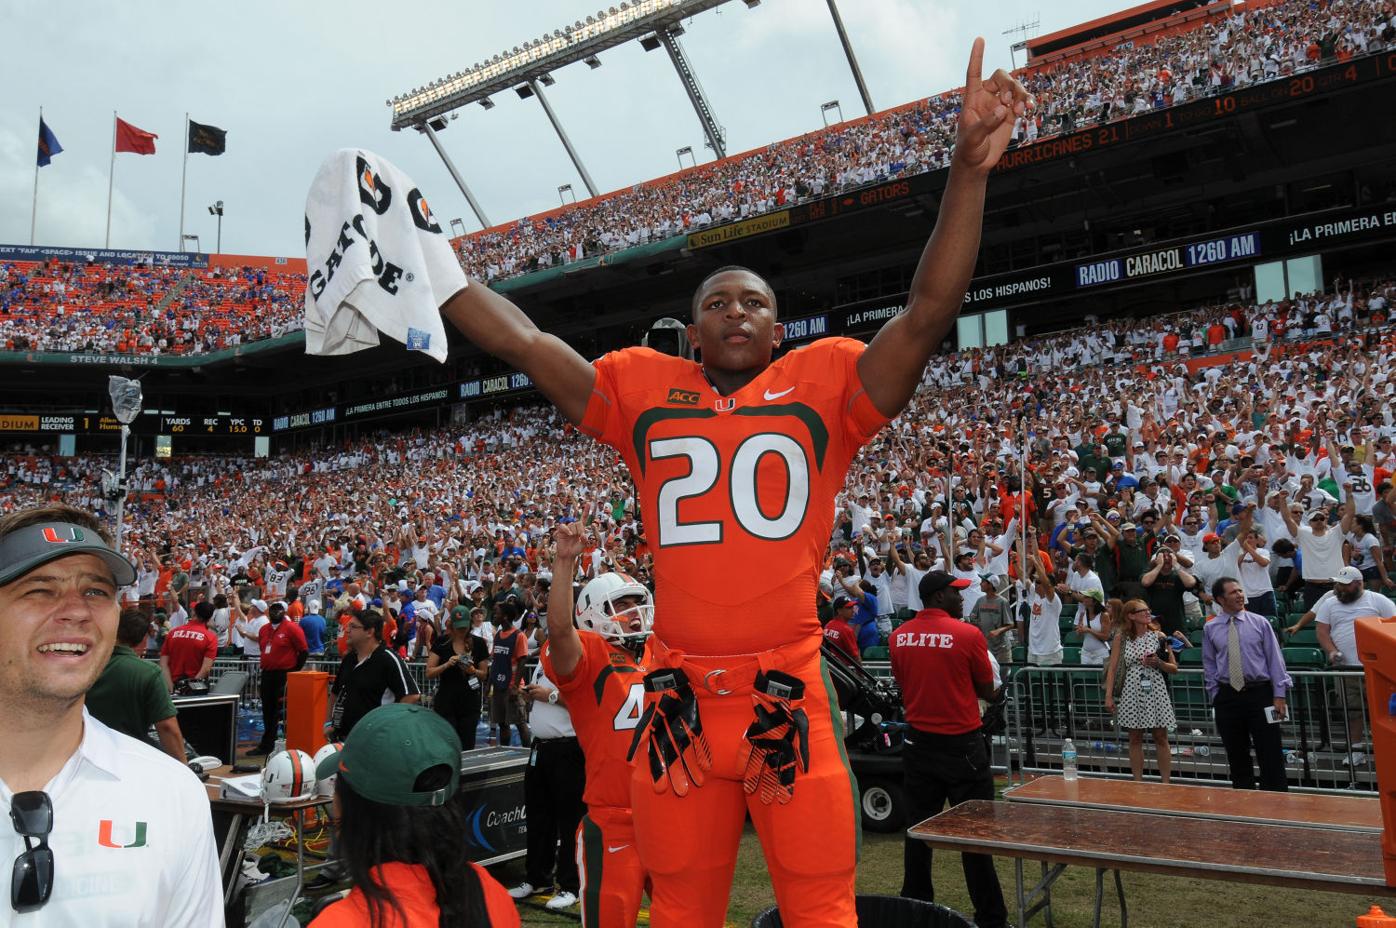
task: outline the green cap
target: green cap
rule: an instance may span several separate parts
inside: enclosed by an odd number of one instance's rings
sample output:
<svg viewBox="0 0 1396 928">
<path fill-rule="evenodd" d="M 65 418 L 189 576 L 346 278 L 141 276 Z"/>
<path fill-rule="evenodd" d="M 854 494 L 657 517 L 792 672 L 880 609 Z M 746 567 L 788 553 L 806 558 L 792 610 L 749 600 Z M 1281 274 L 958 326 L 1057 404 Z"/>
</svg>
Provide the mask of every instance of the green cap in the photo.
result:
<svg viewBox="0 0 1396 928">
<path fill-rule="evenodd" d="M 470 627 L 472 623 L 470 617 L 468 608 L 462 605 L 456 605 L 451 611 L 451 628 L 466 628 Z"/>
<path fill-rule="evenodd" d="M 321 760 L 315 771 L 319 781 L 335 775 L 342 776 L 358 794 L 372 801 L 395 806 L 442 806 L 456 793 L 459 783 L 462 745 L 450 723 L 437 713 L 419 705 L 395 703 L 373 709 L 355 725 L 340 750 Z M 450 782 L 444 787 L 431 791 L 414 791 L 415 781 L 424 771 L 445 764 L 451 769 Z"/>
<path fill-rule="evenodd" d="M 119 587 L 132 585 L 136 579 L 136 572 L 131 562 L 111 547 L 93 530 L 67 522 L 47 522 L 24 527 L 11 532 L 0 538 L 0 587 L 18 579 L 43 564 L 77 554 L 92 554 L 102 559 L 112 571 L 114 583 Z"/>
</svg>

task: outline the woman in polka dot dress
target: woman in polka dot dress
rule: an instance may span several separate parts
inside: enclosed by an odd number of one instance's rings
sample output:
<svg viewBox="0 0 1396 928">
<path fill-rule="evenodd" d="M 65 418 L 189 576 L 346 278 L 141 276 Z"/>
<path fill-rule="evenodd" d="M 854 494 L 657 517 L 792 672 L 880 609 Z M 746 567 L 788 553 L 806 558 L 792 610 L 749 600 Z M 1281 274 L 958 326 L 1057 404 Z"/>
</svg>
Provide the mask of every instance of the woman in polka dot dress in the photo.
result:
<svg viewBox="0 0 1396 928">
<path fill-rule="evenodd" d="M 1171 762 L 1168 733 L 1176 728 L 1176 719 L 1163 675 L 1177 673 L 1178 667 L 1171 649 L 1160 645 L 1167 639 L 1153 619 L 1149 605 L 1141 599 L 1133 599 L 1125 603 L 1123 625 L 1115 637 L 1107 670 L 1105 685 L 1107 711 L 1116 713 L 1120 727 L 1128 731 L 1131 769 L 1134 779 L 1143 780 L 1143 735 L 1146 730 L 1152 730 L 1159 770 L 1163 783 L 1170 782 Z M 1116 674 L 1126 674 L 1118 700 L 1113 696 Z"/>
</svg>

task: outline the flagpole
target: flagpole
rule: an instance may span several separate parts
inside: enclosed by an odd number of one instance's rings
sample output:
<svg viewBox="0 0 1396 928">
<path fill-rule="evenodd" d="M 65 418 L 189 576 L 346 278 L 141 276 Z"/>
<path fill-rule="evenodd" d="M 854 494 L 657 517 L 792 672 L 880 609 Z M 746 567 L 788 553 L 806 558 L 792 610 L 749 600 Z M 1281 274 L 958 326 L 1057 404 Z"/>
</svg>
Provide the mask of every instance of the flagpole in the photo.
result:
<svg viewBox="0 0 1396 928">
<path fill-rule="evenodd" d="M 109 170 L 109 188 L 106 227 L 106 236 L 104 248 L 110 248 L 110 231 L 114 174 L 115 150 L 117 126 L 117 114 L 114 109 L 113 114 L 112 149 Z"/>
<path fill-rule="evenodd" d="M 186 111 L 186 119 L 183 164 L 181 187 L 180 223 L 180 235 L 176 250 L 182 252 L 184 239 L 185 200 L 189 136 L 189 116 Z"/>
<path fill-rule="evenodd" d="M 31 209 L 31 232 L 29 245 L 32 247 L 35 241 L 35 232 L 37 212 L 37 191 L 39 176 L 39 159 L 36 151 L 35 162 L 35 173 L 33 195 L 33 199 Z M 42 105 L 40 108 L 40 127 L 41 133 L 43 124 Z"/>
</svg>

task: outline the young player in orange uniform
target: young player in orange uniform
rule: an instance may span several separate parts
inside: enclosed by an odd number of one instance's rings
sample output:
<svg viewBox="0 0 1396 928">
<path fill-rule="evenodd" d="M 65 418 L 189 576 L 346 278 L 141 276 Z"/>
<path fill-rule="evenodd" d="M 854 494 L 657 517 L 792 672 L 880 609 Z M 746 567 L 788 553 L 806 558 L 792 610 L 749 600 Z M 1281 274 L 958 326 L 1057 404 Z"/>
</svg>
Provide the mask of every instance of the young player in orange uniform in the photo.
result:
<svg viewBox="0 0 1396 928">
<path fill-rule="evenodd" d="M 584 795 L 587 811 L 578 829 L 577 849 L 583 928 L 628 928 L 636 923 L 646 875 L 636 848 L 630 805 L 631 772 L 627 754 L 644 705 L 643 669 L 638 660 L 651 630 L 653 607 L 648 589 L 625 574 L 605 573 L 586 584 L 576 605 L 574 626 L 572 581 L 586 533 L 581 523 L 561 524 L 554 533 L 556 546 L 548 611 L 548 639 L 541 653 L 544 671 L 563 696 L 586 761 L 586 785 Z"/>
<path fill-rule="evenodd" d="M 686 335 L 701 352 L 701 365 L 641 348 L 615 352 L 591 364 L 555 336 L 542 332 L 515 305 L 477 282 L 458 292 L 442 307 L 447 318 L 476 345 L 524 371 L 569 421 L 621 451 L 635 481 L 656 577 L 656 618 L 647 653 L 646 705 L 632 744 L 637 752 L 632 797 L 637 847 L 652 882 L 651 924 L 657 928 L 714 928 L 723 924 L 743 818 L 749 810 L 762 841 L 784 923 L 801 928 L 854 925 L 854 871 L 859 833 L 854 787 L 819 653 L 820 629 L 814 612 L 818 570 L 846 469 L 857 449 L 905 407 L 961 306 L 977 255 L 987 179 L 1009 141 L 1013 119 L 1033 105 L 1022 85 L 1001 70 L 981 81 L 983 41 L 975 40 L 952 162 L 935 229 L 914 276 L 906 311 L 887 323 L 866 348 L 851 339 L 827 339 L 772 361 L 781 339 L 773 290 L 762 277 L 741 268 L 723 268 L 700 283 Z M 738 585 L 726 579 L 731 563 L 760 568 Z"/>
</svg>

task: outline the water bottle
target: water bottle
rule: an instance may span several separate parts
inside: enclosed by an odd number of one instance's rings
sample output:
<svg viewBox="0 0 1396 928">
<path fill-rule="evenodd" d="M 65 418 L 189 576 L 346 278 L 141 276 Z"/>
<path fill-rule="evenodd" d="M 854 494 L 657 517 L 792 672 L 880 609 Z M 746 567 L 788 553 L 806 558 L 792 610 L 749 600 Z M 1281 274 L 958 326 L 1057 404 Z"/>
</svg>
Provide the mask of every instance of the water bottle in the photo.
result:
<svg viewBox="0 0 1396 928">
<path fill-rule="evenodd" d="M 1076 746 L 1071 739 L 1067 737 L 1062 744 L 1063 779 L 1067 781 L 1075 781 L 1079 778 Z"/>
</svg>

